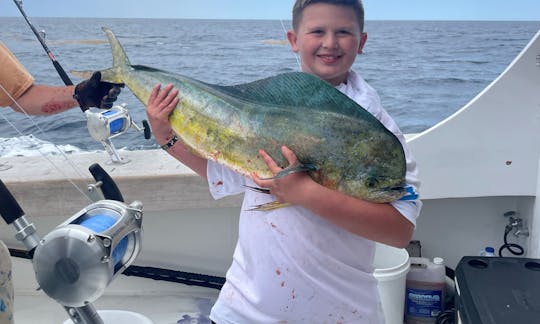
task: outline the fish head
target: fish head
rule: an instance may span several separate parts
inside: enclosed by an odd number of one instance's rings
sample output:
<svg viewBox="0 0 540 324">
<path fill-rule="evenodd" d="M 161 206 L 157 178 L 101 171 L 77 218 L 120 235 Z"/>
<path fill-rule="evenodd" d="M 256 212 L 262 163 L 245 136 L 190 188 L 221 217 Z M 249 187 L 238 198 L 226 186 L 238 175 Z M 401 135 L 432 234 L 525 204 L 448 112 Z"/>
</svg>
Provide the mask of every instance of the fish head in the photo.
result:
<svg viewBox="0 0 540 324">
<path fill-rule="evenodd" d="M 394 201 L 398 200 L 404 196 L 407 192 L 405 183 L 404 184 L 385 187 L 370 191 L 370 200 L 374 202 L 378 202 L 385 203 Z"/>
<path fill-rule="evenodd" d="M 385 203 L 397 200 L 404 196 L 406 193 L 404 174 L 400 172 L 396 173 L 387 171 L 383 172 L 377 168 L 372 167 L 366 172 L 355 173 L 353 172 L 346 172 L 342 174 L 343 177 L 337 181 L 337 190 L 354 197 L 378 203 Z"/>
<path fill-rule="evenodd" d="M 405 184 L 402 179 L 392 177 L 382 176 L 367 176 L 362 180 L 363 190 L 365 191 L 364 198 L 370 201 L 384 203 L 394 201 L 399 199 L 406 194 Z"/>
</svg>

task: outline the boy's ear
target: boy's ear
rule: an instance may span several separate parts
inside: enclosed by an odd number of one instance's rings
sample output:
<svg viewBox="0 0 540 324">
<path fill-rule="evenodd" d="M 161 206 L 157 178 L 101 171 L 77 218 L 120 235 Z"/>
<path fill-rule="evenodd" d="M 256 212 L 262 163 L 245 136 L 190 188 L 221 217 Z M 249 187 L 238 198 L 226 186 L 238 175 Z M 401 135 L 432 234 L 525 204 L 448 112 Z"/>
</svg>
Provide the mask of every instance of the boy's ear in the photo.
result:
<svg viewBox="0 0 540 324">
<path fill-rule="evenodd" d="M 287 33 L 287 37 L 292 49 L 294 52 L 298 52 L 297 40 L 296 33 L 295 34 L 294 30 L 288 30 Z"/>
<path fill-rule="evenodd" d="M 363 48 L 366 42 L 368 37 L 366 32 L 362 32 L 360 41 L 358 49 L 357 54 L 362 54 L 363 50 Z"/>
</svg>

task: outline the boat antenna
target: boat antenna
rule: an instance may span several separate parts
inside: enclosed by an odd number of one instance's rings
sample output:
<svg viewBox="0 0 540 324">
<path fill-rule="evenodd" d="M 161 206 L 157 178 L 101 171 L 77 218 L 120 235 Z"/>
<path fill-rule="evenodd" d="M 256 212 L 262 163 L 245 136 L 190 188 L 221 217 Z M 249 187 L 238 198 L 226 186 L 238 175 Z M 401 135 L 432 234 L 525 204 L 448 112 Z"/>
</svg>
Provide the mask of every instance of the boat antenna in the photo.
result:
<svg viewBox="0 0 540 324">
<path fill-rule="evenodd" d="M 22 0 L 12 0 L 18 8 L 22 15 L 44 49 L 64 83 L 66 86 L 73 85 L 73 83 L 65 71 L 49 49 L 41 35 L 32 24 L 24 11 L 22 7 Z M 81 107 L 82 111 L 86 110 Z"/>
</svg>

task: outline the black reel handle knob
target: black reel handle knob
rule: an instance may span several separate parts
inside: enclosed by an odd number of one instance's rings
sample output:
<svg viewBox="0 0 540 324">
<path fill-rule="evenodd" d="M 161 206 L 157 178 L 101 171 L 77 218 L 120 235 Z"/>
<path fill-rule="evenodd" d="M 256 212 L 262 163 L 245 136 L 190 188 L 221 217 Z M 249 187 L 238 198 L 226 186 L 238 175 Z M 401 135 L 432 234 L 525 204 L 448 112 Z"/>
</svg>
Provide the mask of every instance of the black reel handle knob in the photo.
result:
<svg viewBox="0 0 540 324">
<path fill-rule="evenodd" d="M 0 215 L 5 221 L 8 225 L 12 223 L 17 219 L 24 216 L 24 212 L 16 200 L 8 189 L 0 179 Z"/>
<path fill-rule="evenodd" d="M 151 130 L 148 122 L 146 121 L 148 120 L 144 120 L 142 121 L 144 132 L 144 138 L 148 140 L 149 139 L 151 138 Z"/>
</svg>

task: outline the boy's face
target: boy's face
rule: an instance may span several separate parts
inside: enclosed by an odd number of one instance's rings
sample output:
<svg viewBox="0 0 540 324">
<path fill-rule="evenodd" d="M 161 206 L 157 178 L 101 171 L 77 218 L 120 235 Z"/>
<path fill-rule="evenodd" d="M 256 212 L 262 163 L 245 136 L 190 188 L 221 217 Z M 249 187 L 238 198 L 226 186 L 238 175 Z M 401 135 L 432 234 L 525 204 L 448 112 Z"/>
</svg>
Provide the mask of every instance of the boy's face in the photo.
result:
<svg viewBox="0 0 540 324">
<path fill-rule="evenodd" d="M 296 31 L 291 30 L 287 34 L 290 43 L 294 52 L 299 52 L 302 71 L 315 75 L 335 86 L 346 81 L 349 69 L 353 64 L 357 54 L 360 54 L 367 39 L 367 34 L 361 33 L 355 12 L 350 7 L 322 3 L 318 3 L 307 6 L 304 10 Z"/>
</svg>

